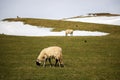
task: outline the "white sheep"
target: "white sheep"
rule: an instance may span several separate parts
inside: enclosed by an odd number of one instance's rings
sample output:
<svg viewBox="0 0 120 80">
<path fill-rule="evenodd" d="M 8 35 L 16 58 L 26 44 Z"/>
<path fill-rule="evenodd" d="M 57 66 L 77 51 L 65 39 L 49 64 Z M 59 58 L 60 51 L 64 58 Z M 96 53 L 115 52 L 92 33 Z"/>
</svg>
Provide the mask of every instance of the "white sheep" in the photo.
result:
<svg viewBox="0 0 120 80">
<path fill-rule="evenodd" d="M 73 34 L 73 30 L 71 29 L 67 29 L 65 32 L 66 36 L 69 34 L 72 36 Z"/>
<path fill-rule="evenodd" d="M 41 51 L 36 61 L 36 63 L 39 67 L 42 61 L 43 63 L 43 67 L 47 66 L 46 65 L 46 61 L 49 60 L 50 65 L 52 66 L 51 59 L 54 58 L 56 60 L 55 65 L 56 66 L 58 62 L 59 64 L 59 66 L 64 67 L 62 59 L 62 48 L 57 46 L 50 46 L 52 47 L 45 48 Z"/>
</svg>

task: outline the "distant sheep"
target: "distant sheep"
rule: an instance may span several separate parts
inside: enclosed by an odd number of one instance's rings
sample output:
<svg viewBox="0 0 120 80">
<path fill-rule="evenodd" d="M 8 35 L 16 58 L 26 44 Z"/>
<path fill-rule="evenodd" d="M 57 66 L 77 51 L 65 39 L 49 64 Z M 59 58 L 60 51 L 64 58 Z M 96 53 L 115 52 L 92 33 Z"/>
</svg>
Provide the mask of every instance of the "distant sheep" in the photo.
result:
<svg viewBox="0 0 120 80">
<path fill-rule="evenodd" d="M 47 66 L 46 65 L 46 61 L 49 60 L 50 65 L 52 66 L 51 59 L 54 58 L 56 60 L 55 65 L 56 66 L 58 62 L 59 64 L 59 66 L 64 67 L 62 59 L 62 48 L 57 46 L 50 46 L 52 47 L 45 48 L 41 51 L 36 61 L 36 63 L 39 67 L 42 61 L 43 63 L 43 67 Z"/>
<path fill-rule="evenodd" d="M 72 37 L 73 35 L 73 30 L 71 29 L 67 29 L 65 32 L 65 33 L 67 37 L 69 33 Z"/>
<path fill-rule="evenodd" d="M 17 16 L 18 19 L 21 17 Z"/>
</svg>

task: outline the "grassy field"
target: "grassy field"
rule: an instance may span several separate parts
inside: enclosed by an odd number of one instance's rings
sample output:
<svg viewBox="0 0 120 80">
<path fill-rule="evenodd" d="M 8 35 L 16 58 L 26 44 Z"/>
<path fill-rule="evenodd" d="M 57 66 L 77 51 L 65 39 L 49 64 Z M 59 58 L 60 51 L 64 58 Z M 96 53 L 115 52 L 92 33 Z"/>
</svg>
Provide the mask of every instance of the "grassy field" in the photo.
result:
<svg viewBox="0 0 120 80">
<path fill-rule="evenodd" d="M 48 25 L 48 26 L 57 27 L 55 28 L 56 32 L 58 30 L 62 30 L 70 27 L 71 28 L 85 30 L 95 30 L 108 32 L 111 34 L 107 36 L 97 37 L 64 37 L 66 36 L 60 37 L 55 36 L 53 37 L 22 37 L 12 36 L 0 35 L 0 80 L 120 80 L 120 28 L 119 26 L 105 25 L 92 24 L 86 23 L 66 22 L 62 21 L 46 20 L 39 20 L 31 21 L 33 23 L 30 23 L 28 22 L 33 19 L 23 19 L 27 21 L 28 21 L 26 24 L 35 24 L 41 26 L 43 24 L 43 26 Z M 41 50 L 42 49 L 49 46 L 59 46 L 63 48 L 63 58 L 65 66 L 64 68 L 58 67 L 49 67 L 49 63 L 48 62 L 45 68 L 37 66 L 36 66 L 35 62 L 38 55 Z M 41 22 L 39 21 L 43 21 L 44 23 L 38 24 Z M 86 40 L 88 42 L 83 42 Z"/>
</svg>

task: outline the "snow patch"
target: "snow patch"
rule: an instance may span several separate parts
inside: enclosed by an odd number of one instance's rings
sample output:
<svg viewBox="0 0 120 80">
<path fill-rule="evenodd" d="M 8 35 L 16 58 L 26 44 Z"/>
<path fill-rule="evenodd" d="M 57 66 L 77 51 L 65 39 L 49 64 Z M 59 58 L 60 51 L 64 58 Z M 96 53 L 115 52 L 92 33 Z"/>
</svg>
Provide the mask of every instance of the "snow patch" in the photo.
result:
<svg viewBox="0 0 120 80">
<path fill-rule="evenodd" d="M 105 24 L 116 25 L 120 25 L 120 16 L 113 16 L 115 17 L 111 16 L 113 17 L 102 16 L 100 17 L 92 17 L 80 18 L 66 19 L 66 21 L 71 21 L 84 22 L 94 23 Z"/>
<path fill-rule="evenodd" d="M 23 22 L 14 22 L 0 21 L 0 34 L 10 35 L 23 36 L 65 36 L 65 31 L 56 32 L 52 32 L 52 29 L 54 28 L 47 28 L 40 26 L 42 27 L 32 26 L 27 24 L 23 24 Z M 104 36 L 110 34 L 108 33 L 101 32 L 95 31 L 85 31 L 75 30 L 73 34 L 73 36 Z"/>
</svg>

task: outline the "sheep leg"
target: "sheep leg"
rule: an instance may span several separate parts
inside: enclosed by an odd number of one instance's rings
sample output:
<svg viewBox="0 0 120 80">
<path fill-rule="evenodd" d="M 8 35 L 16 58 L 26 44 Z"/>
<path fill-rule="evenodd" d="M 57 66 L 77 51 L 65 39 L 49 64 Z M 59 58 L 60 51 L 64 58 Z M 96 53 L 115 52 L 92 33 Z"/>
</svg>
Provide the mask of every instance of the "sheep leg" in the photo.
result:
<svg viewBox="0 0 120 80">
<path fill-rule="evenodd" d="M 44 68 L 46 65 L 47 58 L 46 60 L 45 58 L 43 65 Z"/>
<path fill-rule="evenodd" d="M 55 66 L 57 66 L 58 60 L 57 58 L 56 61 Z"/>
<path fill-rule="evenodd" d="M 55 66 L 57 66 L 58 61 L 59 63 L 59 67 L 64 67 L 64 66 L 61 59 L 56 59 L 56 61 Z"/>
<path fill-rule="evenodd" d="M 52 67 L 51 59 L 49 58 L 50 67 Z"/>
<path fill-rule="evenodd" d="M 67 32 L 66 35 L 67 37 Z"/>
<path fill-rule="evenodd" d="M 59 68 L 61 66 L 61 62 L 59 58 L 58 63 L 59 61 Z"/>
<path fill-rule="evenodd" d="M 59 67 L 64 67 L 64 65 L 61 59 L 59 59 Z"/>
</svg>

